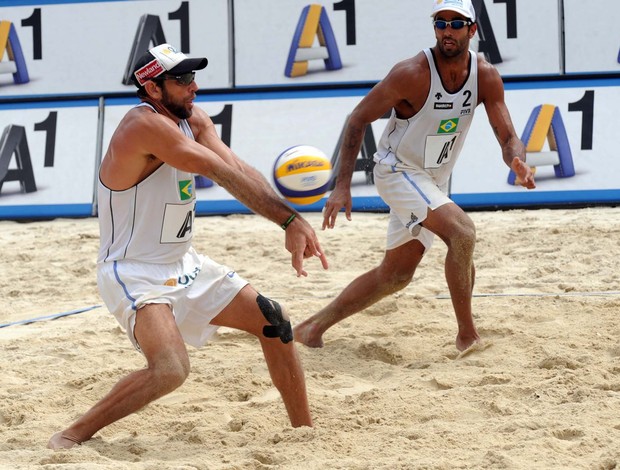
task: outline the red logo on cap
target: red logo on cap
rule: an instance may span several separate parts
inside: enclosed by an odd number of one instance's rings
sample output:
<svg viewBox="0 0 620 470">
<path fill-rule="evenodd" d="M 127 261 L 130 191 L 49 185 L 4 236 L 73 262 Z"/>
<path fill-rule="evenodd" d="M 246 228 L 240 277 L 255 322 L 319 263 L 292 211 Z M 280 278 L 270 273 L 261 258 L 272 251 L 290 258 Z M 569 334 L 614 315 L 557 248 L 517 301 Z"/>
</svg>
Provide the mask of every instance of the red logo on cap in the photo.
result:
<svg viewBox="0 0 620 470">
<path fill-rule="evenodd" d="M 139 83 L 141 87 L 150 79 L 156 77 L 166 71 L 161 64 L 157 59 L 153 59 L 153 60 L 142 67 L 134 73 L 135 76 Z"/>
</svg>

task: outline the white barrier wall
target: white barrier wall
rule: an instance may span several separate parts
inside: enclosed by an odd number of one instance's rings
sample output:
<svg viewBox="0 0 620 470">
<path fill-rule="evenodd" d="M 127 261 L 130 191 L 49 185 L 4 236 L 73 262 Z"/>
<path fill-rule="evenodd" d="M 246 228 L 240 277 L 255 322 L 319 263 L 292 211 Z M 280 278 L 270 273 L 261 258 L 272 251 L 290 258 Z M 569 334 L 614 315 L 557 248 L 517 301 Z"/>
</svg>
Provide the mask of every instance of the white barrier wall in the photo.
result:
<svg viewBox="0 0 620 470">
<path fill-rule="evenodd" d="M 247 0 L 235 0 L 235 50 L 236 86 L 342 83 L 380 80 L 396 62 L 416 54 L 419 50 L 436 44 L 430 14 L 432 2 L 425 0 L 393 0 L 382 2 L 374 0 L 324 1 L 318 2 L 335 36 L 331 49 L 340 56 L 341 68 L 330 70 L 321 59 L 308 60 L 308 73 L 292 77 L 285 74 L 291 48 L 297 48 L 296 32 L 304 7 L 310 3 L 306 0 L 289 0 L 279 3 L 277 8 L 265 8 L 265 1 Z M 473 48 L 482 50 L 504 76 L 521 75 L 560 75 L 560 23 L 558 0 L 512 1 L 498 3 L 488 0 L 479 0 L 479 33 L 475 38 Z M 315 37 L 312 45 L 316 50 L 321 45 Z M 323 48 L 329 54 L 329 44 Z"/>
<path fill-rule="evenodd" d="M 592 2 L 581 0 L 564 0 L 564 20 L 565 26 L 566 74 L 579 73 L 620 72 L 620 35 L 615 19 L 615 13 L 619 5 L 618 0 L 599 0 Z"/>
<path fill-rule="evenodd" d="M 95 165 L 97 158 L 98 103 L 95 99 L 84 102 L 0 105 L 0 218 L 54 217 L 59 216 L 88 216 L 92 214 Z"/>
<path fill-rule="evenodd" d="M 530 205 L 561 203 L 583 203 L 620 201 L 620 164 L 613 136 L 616 132 L 617 120 L 614 116 L 620 103 L 620 79 L 610 80 L 575 81 L 558 83 L 555 89 L 544 83 L 507 85 L 506 99 L 517 133 L 526 145 L 528 141 L 526 126 L 532 112 L 540 105 L 554 106 L 565 129 L 567 146 L 561 148 L 559 157 L 565 158 L 569 168 L 572 162 L 574 176 L 556 177 L 555 165 L 536 166 L 537 189 L 529 191 L 508 183 L 509 170 L 503 162 L 499 146 L 489 125 L 483 106 L 477 108 L 475 118 L 462 154 L 453 174 L 451 192 L 455 201 L 463 206 Z M 540 130 L 546 137 L 542 151 L 549 151 L 551 146 L 559 147 L 548 134 L 548 127 Z M 537 151 L 527 158 L 531 165 L 535 165 Z M 562 138 L 560 129 L 551 132 L 558 141 Z"/>
<path fill-rule="evenodd" d="M 106 94 L 118 92 L 131 92 L 136 88 L 128 84 L 126 71 L 136 53 L 135 48 L 141 46 L 139 55 L 153 45 L 168 42 L 190 55 L 209 57 L 209 65 L 205 71 L 204 88 L 226 88 L 231 86 L 229 13 L 227 0 L 190 1 L 170 0 L 128 0 L 120 1 L 48 3 L 0 8 L 0 21 L 10 22 L 14 29 L 14 37 L 18 38 L 29 81 L 17 84 L 11 73 L 0 73 L 0 85 L 3 97 L 18 97 L 55 95 Z M 8 56 L 1 63 L 7 68 Z M 0 52 L 5 50 L 6 44 L 0 44 Z"/>
<path fill-rule="evenodd" d="M 84 0 L 35 2 L 6 0 L 0 6 L 0 218 L 17 218 L 89 215 L 93 210 L 97 158 L 123 114 L 136 102 L 133 85 L 127 85 L 127 71 L 140 48 L 168 41 L 192 56 L 206 55 L 210 65 L 196 76 L 201 89 L 197 103 L 212 115 L 225 142 L 271 181 L 271 166 L 278 154 L 289 146 L 304 143 L 317 146 L 333 157 L 347 116 L 374 82 L 381 79 L 395 63 L 435 43 L 430 14 L 431 0 L 337 0 L 312 3 L 302 0 L 273 1 L 261 0 Z M 532 133 L 530 118 L 538 106 L 552 107 L 565 129 L 562 154 L 570 153 L 574 175 L 558 179 L 556 165 L 537 165 L 538 189 L 528 192 L 509 183 L 508 172 L 481 107 L 451 182 L 453 200 L 466 207 L 620 202 L 620 184 L 614 179 L 617 164 L 611 145 L 620 85 L 620 39 L 609 23 L 616 0 L 599 0 L 596 10 L 581 0 L 476 0 L 479 32 L 471 46 L 489 59 L 506 79 L 506 98 L 518 133 L 525 139 Z M 380 120 L 372 125 L 364 154 L 358 159 L 363 168 L 354 175 L 353 193 L 356 210 L 385 209 L 375 192 L 368 164 L 386 121 Z M 207 183 L 198 189 L 198 213 L 226 213 L 246 210 L 221 188 Z M 593 80 L 569 81 L 563 79 L 567 73 L 592 74 Z M 538 77 L 546 81 L 518 83 L 510 77 Z M 303 26 L 314 20 L 316 28 L 304 37 Z M 98 114 L 99 97 L 105 98 L 104 115 Z M 541 148 L 552 159 L 558 153 L 555 148 Z M 299 209 L 319 210 L 321 202 Z M 316 27 L 321 27 L 321 43 Z"/>
<path fill-rule="evenodd" d="M 608 136 L 615 126 L 615 109 L 620 103 L 618 91 L 620 80 L 563 82 L 551 88 L 546 82 L 507 87 L 506 99 L 517 133 L 527 142 L 527 124 L 536 108 L 544 104 L 556 108 L 567 139 L 561 143 L 561 129 L 554 129 L 555 141 L 548 138 L 550 128 L 537 129 L 547 137 L 542 146 L 529 153 L 528 159 L 535 163 L 538 152 L 547 152 L 561 144 L 561 157 L 569 159 L 576 172 L 572 177 L 556 178 L 554 165 L 536 166 L 537 189 L 529 191 L 508 182 L 509 170 L 502 160 L 500 147 L 489 125 L 483 106 L 478 106 L 471 130 L 452 178 L 451 195 L 456 202 L 466 207 L 590 203 L 620 201 L 620 185 L 616 176 L 620 170 L 620 165 Z M 286 97 L 280 94 L 258 93 L 207 98 L 202 96 L 198 102 L 218 123 L 220 133 L 237 154 L 257 168 L 272 182 L 272 165 L 280 152 L 293 145 L 308 144 L 318 147 L 331 156 L 336 155 L 339 136 L 349 113 L 368 90 L 350 92 L 334 90 L 329 92 L 321 91 L 289 92 Z M 198 190 L 200 213 L 235 212 L 244 209 L 225 191 L 215 185 Z M 354 177 L 352 191 L 356 210 L 385 209 L 365 171 L 357 171 Z M 117 105 L 111 100 L 106 108 L 106 142 L 122 116 L 132 105 L 119 101 Z M 379 119 L 370 130 L 376 146 L 386 121 Z M 322 207 L 323 201 L 313 205 L 299 208 L 303 210 L 316 210 Z"/>
<path fill-rule="evenodd" d="M 614 131 L 616 110 L 620 103 L 620 80 L 562 82 L 552 89 L 547 82 L 507 87 L 506 98 L 517 132 L 527 141 L 527 128 L 532 112 L 541 105 L 553 107 L 559 116 L 567 138 L 562 142 L 560 129 L 554 129 L 555 140 L 549 139 L 549 128 L 538 129 L 546 138 L 542 146 L 529 153 L 546 152 L 561 144 L 561 157 L 570 159 L 575 175 L 558 179 L 553 165 L 536 166 L 537 190 L 529 191 L 508 183 L 509 170 L 502 161 L 500 148 L 491 130 L 482 105 L 478 107 L 470 133 L 452 179 L 451 194 L 456 202 L 466 207 L 532 205 L 610 202 L 620 201 L 620 185 L 616 176 L 620 167 L 610 136 Z M 97 151 L 98 108 L 95 100 L 78 104 L 0 105 L 0 128 L 4 130 L 0 147 L 0 176 L 4 163 L 8 169 L 18 170 L 18 158 L 25 154 L 19 143 L 26 142 L 37 190 L 28 192 L 21 187 L 26 178 L 5 181 L 0 190 L 0 218 L 89 215 L 94 192 Z M 307 144 L 317 146 L 331 156 L 336 155 L 339 138 L 348 115 L 368 89 L 350 91 L 344 90 L 236 94 L 199 97 L 197 104 L 212 116 L 222 137 L 240 157 L 246 160 L 272 181 L 272 165 L 279 153 L 292 145 Z M 198 189 L 198 213 L 205 214 L 238 212 L 246 210 L 219 186 L 214 185 Z M 353 187 L 354 205 L 357 210 L 384 209 L 367 171 L 360 170 L 354 175 Z M 104 152 L 114 130 L 122 117 L 139 100 L 133 99 L 108 99 L 105 106 L 102 148 Z M 380 118 L 368 132 L 376 146 L 386 121 Z M 22 128 L 24 137 L 6 138 L 16 127 Z M 319 210 L 323 205 L 319 202 L 300 210 Z"/>
<path fill-rule="evenodd" d="M 253 93 L 245 95 L 228 95 L 213 97 L 200 96 L 196 104 L 205 110 L 213 119 L 223 140 L 233 149 L 236 154 L 256 168 L 273 184 L 272 172 L 274 162 L 280 153 L 293 145 L 308 144 L 320 148 L 330 157 L 335 151 L 339 136 L 349 113 L 367 90 L 358 90 L 353 92 L 324 91 L 290 92 L 287 96 L 269 93 Z M 197 212 L 201 214 L 225 213 L 243 211 L 244 207 L 236 201 L 226 190 L 215 184 L 211 186 L 197 189 Z M 112 99 L 107 101 L 105 114 L 104 151 L 107 146 L 114 130 L 123 116 L 138 100 Z M 366 183 L 366 174 L 355 174 L 354 188 L 357 209 L 386 208 L 378 198 L 374 186 Z M 299 206 L 299 210 L 316 210 L 322 208 L 322 202 L 307 206 Z M 382 121 L 376 124 L 377 140 L 382 130 Z"/>
<path fill-rule="evenodd" d="M 10 28 L 9 41 L 0 45 L 0 51 L 8 51 L 10 42 L 18 56 L 11 61 L 6 53 L 0 64 L 0 84 L 4 97 L 52 96 L 123 93 L 131 91 L 127 71 L 138 53 L 155 44 L 167 42 L 190 54 L 207 56 L 210 61 L 203 86 L 210 89 L 235 87 L 365 82 L 380 80 L 396 62 L 412 55 L 436 42 L 431 22 L 429 0 L 392 0 L 385 2 L 370 0 L 344 0 L 314 2 L 321 10 L 321 28 L 333 32 L 333 39 L 316 54 L 338 55 L 339 67 L 329 70 L 322 59 L 308 60 L 308 72 L 292 77 L 285 74 L 292 50 L 296 50 L 300 39 L 295 35 L 307 0 L 289 0 L 275 3 L 253 0 L 148 0 L 48 2 L 35 3 L 6 0 L 0 8 L 0 21 Z M 476 0 L 479 10 L 479 32 L 472 47 L 485 54 L 504 76 L 557 75 L 561 73 L 559 0 L 542 0 L 534 2 Z M 578 16 L 584 7 L 567 5 L 567 18 Z M 320 46 L 318 34 L 308 36 L 315 50 Z M 582 41 L 580 31 L 575 31 L 566 41 Z"/>
</svg>

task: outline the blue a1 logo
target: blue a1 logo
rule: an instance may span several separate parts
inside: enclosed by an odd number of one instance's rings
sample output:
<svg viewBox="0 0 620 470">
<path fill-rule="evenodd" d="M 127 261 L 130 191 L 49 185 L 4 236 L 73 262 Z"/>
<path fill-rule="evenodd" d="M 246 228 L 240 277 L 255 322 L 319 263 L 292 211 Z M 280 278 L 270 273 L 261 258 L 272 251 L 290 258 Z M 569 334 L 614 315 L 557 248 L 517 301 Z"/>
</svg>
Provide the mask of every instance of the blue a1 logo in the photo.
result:
<svg viewBox="0 0 620 470">
<path fill-rule="evenodd" d="M 12 73 L 14 84 L 24 84 L 30 81 L 26 63 L 20 41 L 13 23 L 9 21 L 0 21 L 0 73 Z M 6 54 L 8 60 L 1 61 Z"/>
<path fill-rule="evenodd" d="M 308 4 L 302 10 L 292 40 L 285 68 L 285 76 L 293 78 L 307 74 L 309 60 L 324 60 L 325 69 L 329 71 L 342 69 L 342 63 L 337 43 L 326 8 L 319 4 Z M 356 45 L 355 8 L 355 0 L 343 0 L 333 4 L 333 11 L 344 11 L 346 15 L 346 45 Z M 315 40 L 319 42 L 315 46 Z"/>
<path fill-rule="evenodd" d="M 534 169 L 538 166 L 553 165 L 555 176 L 560 179 L 574 176 L 575 172 L 571 148 L 566 130 L 558 107 L 550 104 L 544 104 L 534 108 L 523 132 L 521 139 L 526 147 L 528 165 Z M 582 112 L 581 150 L 593 150 L 594 90 L 587 90 L 579 101 L 568 104 L 568 112 Z M 517 184 L 516 174 L 511 170 L 508 176 L 508 184 Z M 541 151 L 546 140 L 550 151 L 545 152 Z"/>
</svg>

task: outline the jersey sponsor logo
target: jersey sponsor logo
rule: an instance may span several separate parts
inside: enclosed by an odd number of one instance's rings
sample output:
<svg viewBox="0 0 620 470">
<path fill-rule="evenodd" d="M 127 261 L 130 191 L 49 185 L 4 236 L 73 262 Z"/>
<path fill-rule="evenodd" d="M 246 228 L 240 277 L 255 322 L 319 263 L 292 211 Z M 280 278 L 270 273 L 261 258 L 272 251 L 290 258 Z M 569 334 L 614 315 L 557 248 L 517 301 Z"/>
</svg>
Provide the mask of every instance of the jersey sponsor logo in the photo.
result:
<svg viewBox="0 0 620 470">
<path fill-rule="evenodd" d="M 184 286 L 184 287 L 188 287 L 193 284 L 194 281 L 197 277 L 201 270 L 201 268 L 197 266 L 193 271 L 194 272 L 184 274 L 178 277 L 178 284 Z"/>
<path fill-rule="evenodd" d="M 187 235 L 192 233 L 193 223 L 193 212 L 189 211 L 186 215 L 185 219 L 181 227 L 177 233 L 176 238 L 181 239 L 185 239 Z"/>
<path fill-rule="evenodd" d="M 434 109 L 441 110 L 449 110 L 453 109 L 453 103 L 445 103 L 438 102 L 434 103 Z"/>
<path fill-rule="evenodd" d="M 436 135 L 427 135 L 424 156 L 424 168 L 429 169 L 436 169 L 452 161 L 456 143 L 461 134 L 460 132 L 449 131 Z"/>
<path fill-rule="evenodd" d="M 438 129 L 437 132 L 439 134 L 453 133 L 456 132 L 458 126 L 459 118 L 451 118 L 453 119 L 443 120 L 441 121 Z"/>
<path fill-rule="evenodd" d="M 187 200 L 192 198 L 193 190 L 193 184 L 192 180 L 183 180 L 178 182 L 179 186 L 179 192 L 181 201 L 182 200 Z"/>
<path fill-rule="evenodd" d="M 181 275 L 176 278 L 170 278 L 165 281 L 163 285 L 171 287 L 176 287 L 180 285 L 186 288 L 192 285 L 194 281 L 197 277 L 200 272 L 201 272 L 201 268 L 197 265 L 191 273 L 185 273 Z"/>
<path fill-rule="evenodd" d="M 154 59 L 138 70 L 134 74 L 137 79 L 139 84 L 142 86 L 149 80 L 158 76 L 165 72 L 165 70 L 157 59 Z"/>
<path fill-rule="evenodd" d="M 164 244 L 169 243 L 182 243 L 191 240 L 192 236 L 195 213 L 195 202 L 181 204 L 167 204 L 164 213 L 160 243 Z"/>
</svg>

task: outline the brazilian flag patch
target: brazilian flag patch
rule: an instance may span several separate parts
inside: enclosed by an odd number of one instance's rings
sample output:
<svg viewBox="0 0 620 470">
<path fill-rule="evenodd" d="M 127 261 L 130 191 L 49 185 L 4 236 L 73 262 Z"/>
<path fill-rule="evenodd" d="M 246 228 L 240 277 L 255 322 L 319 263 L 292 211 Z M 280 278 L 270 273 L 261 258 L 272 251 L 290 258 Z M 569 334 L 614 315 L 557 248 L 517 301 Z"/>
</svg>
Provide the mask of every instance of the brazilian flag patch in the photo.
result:
<svg viewBox="0 0 620 470">
<path fill-rule="evenodd" d="M 438 134 L 452 133 L 455 132 L 458 126 L 459 118 L 452 118 L 454 119 L 442 120 L 440 123 L 439 127 L 437 131 Z"/>
<path fill-rule="evenodd" d="M 180 199 L 183 200 L 187 200 L 192 198 L 193 186 L 193 181 L 191 180 L 184 180 L 178 182 L 179 186 Z"/>
</svg>

